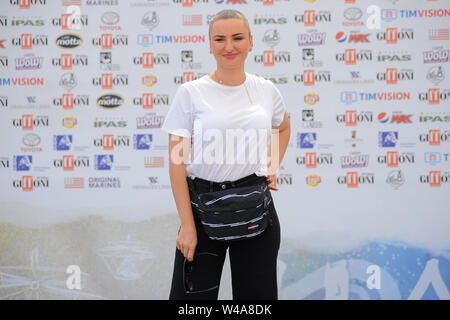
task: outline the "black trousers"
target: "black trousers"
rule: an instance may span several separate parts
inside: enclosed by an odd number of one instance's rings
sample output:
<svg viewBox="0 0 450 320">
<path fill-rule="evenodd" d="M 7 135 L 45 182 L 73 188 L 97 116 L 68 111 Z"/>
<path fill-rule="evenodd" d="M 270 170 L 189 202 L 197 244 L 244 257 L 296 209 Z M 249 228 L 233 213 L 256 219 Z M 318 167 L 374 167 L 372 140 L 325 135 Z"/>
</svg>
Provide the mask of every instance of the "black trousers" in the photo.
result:
<svg viewBox="0 0 450 320">
<path fill-rule="evenodd" d="M 197 246 L 195 251 L 194 260 L 189 267 L 188 276 L 186 270 L 186 260 L 180 250 L 176 249 L 172 282 L 169 300 L 185 300 L 198 299 L 217 300 L 222 270 L 227 250 L 229 250 L 232 284 L 233 300 L 272 299 L 278 299 L 277 280 L 277 258 L 280 245 L 280 225 L 274 205 L 272 200 L 269 207 L 272 220 L 272 224 L 268 226 L 264 232 L 254 238 L 227 243 L 210 239 L 204 232 L 200 221 L 193 208 L 195 225 L 197 230 Z M 253 174 L 232 182 L 218 183 L 197 178 L 192 181 L 198 193 L 223 190 L 223 186 L 227 188 L 247 186 L 266 180 L 266 176 L 259 176 Z M 187 280 L 192 285 L 191 292 L 187 292 Z"/>
</svg>

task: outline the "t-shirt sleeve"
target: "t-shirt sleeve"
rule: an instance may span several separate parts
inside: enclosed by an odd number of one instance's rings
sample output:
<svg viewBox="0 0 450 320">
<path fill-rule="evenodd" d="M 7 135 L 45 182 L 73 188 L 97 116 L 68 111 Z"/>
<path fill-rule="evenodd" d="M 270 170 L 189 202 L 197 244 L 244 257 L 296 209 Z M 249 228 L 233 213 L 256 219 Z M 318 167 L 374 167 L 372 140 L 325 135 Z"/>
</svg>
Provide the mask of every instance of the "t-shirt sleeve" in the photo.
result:
<svg viewBox="0 0 450 320">
<path fill-rule="evenodd" d="M 161 129 L 171 134 L 184 137 L 192 137 L 192 114 L 190 94 L 186 88 L 181 85 L 177 90 L 170 108 L 166 116 L 163 124 Z"/>
<path fill-rule="evenodd" d="M 284 100 L 278 88 L 269 80 L 267 81 L 269 81 L 272 88 L 272 103 L 273 107 L 272 122 L 272 126 L 280 126 L 283 121 L 286 110 Z"/>
</svg>

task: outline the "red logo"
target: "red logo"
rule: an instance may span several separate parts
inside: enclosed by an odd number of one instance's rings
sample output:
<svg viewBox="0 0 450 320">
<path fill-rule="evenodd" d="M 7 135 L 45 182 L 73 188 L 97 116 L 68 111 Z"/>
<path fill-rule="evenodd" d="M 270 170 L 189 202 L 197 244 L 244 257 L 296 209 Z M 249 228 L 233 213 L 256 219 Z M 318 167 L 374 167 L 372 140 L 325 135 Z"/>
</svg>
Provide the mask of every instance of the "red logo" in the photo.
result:
<svg viewBox="0 0 450 320">
<path fill-rule="evenodd" d="M 386 71 L 386 83 L 389 84 L 397 84 L 398 82 L 398 75 L 397 68 L 387 68 Z"/>
<path fill-rule="evenodd" d="M 429 144 L 432 146 L 439 146 L 441 141 L 440 136 L 440 130 L 438 129 L 430 129 L 429 132 L 428 136 Z"/>
<path fill-rule="evenodd" d="M 315 75 L 314 70 L 304 70 L 303 75 L 303 84 L 306 86 L 313 86 L 315 83 Z"/>
<path fill-rule="evenodd" d="M 112 49 L 112 34 L 102 34 L 101 37 L 101 49 Z"/>
<path fill-rule="evenodd" d="M 347 187 L 352 188 L 357 188 L 358 186 L 358 173 L 356 172 L 347 172 L 346 177 Z"/>
<path fill-rule="evenodd" d="M 114 136 L 109 134 L 107 135 L 103 135 L 103 149 L 106 150 L 114 150 Z"/>
<path fill-rule="evenodd" d="M 153 94 L 151 93 L 144 93 L 142 96 L 142 105 L 143 109 L 152 109 L 153 107 Z"/>
<path fill-rule="evenodd" d="M 33 130 L 33 116 L 31 115 L 22 115 L 22 130 Z"/>
<path fill-rule="evenodd" d="M 33 176 L 22 176 L 22 191 L 33 191 Z"/>
<path fill-rule="evenodd" d="M 350 65 L 355 65 L 356 63 L 356 49 L 346 49 L 345 52 L 345 64 Z"/>
<path fill-rule="evenodd" d="M 102 74 L 102 89 L 112 89 L 113 81 L 113 77 L 111 73 L 105 73 L 107 74 Z"/>
<path fill-rule="evenodd" d="M 275 54 L 273 50 L 268 50 L 270 51 L 264 51 L 263 57 L 264 65 L 265 66 L 274 66 L 275 62 Z"/>
<path fill-rule="evenodd" d="M 153 68 L 154 66 L 154 58 L 153 53 L 143 53 L 143 63 L 142 61 L 143 68 Z"/>
<path fill-rule="evenodd" d="M 66 171 L 73 171 L 74 169 L 74 156 L 72 155 L 64 155 L 62 160 L 63 170 Z"/>
<path fill-rule="evenodd" d="M 21 49 L 32 49 L 32 34 L 21 34 Z"/>
<path fill-rule="evenodd" d="M 430 187 L 440 187 L 441 185 L 441 176 L 440 171 L 430 171 L 429 174 L 429 181 Z"/>
<path fill-rule="evenodd" d="M 347 110 L 345 116 L 346 126 L 356 126 L 357 124 L 357 114 L 356 110 Z"/>
<path fill-rule="evenodd" d="M 72 23 L 72 14 L 62 14 L 61 17 L 61 25 L 63 30 L 71 30 L 73 26 Z"/>
<path fill-rule="evenodd" d="M 309 152 L 311 153 L 306 153 L 305 158 L 305 162 L 306 168 L 316 168 L 317 166 L 317 161 L 316 152 Z"/>
<path fill-rule="evenodd" d="M 315 26 L 315 10 L 305 10 L 304 13 L 304 26 Z"/>
<path fill-rule="evenodd" d="M 20 0 L 19 3 L 20 10 L 21 9 L 26 9 L 30 8 L 30 2 L 32 1 L 28 0 Z"/>
<path fill-rule="evenodd" d="M 398 167 L 399 162 L 398 153 L 397 151 L 393 151 L 391 152 L 387 152 L 387 166 L 390 167 Z"/>
<path fill-rule="evenodd" d="M 183 83 L 195 80 L 194 72 L 183 72 Z"/>
<path fill-rule="evenodd" d="M 62 70 L 68 70 L 72 69 L 72 55 L 70 54 L 61 54 L 61 66 Z"/>
<path fill-rule="evenodd" d="M 386 31 L 386 43 L 389 44 L 396 44 L 398 40 L 398 37 L 397 28 L 387 28 Z"/>
<path fill-rule="evenodd" d="M 73 109 L 74 101 L 73 94 L 63 94 L 62 99 L 62 103 L 63 109 Z"/>
<path fill-rule="evenodd" d="M 440 102 L 440 92 L 439 88 L 430 88 L 428 91 L 428 103 L 431 104 L 439 104 Z"/>
</svg>

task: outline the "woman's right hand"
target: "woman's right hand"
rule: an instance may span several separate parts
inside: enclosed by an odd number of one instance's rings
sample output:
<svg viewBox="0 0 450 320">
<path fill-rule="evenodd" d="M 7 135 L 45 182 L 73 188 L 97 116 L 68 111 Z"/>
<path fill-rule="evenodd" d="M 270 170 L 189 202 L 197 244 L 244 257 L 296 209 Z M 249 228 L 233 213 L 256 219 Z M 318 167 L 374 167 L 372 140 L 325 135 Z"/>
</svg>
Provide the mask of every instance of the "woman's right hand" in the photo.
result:
<svg viewBox="0 0 450 320">
<path fill-rule="evenodd" d="M 193 259 L 197 243 L 197 234 L 195 224 L 191 225 L 181 225 L 181 227 L 176 240 L 176 246 L 181 252 L 189 261 L 193 261 Z"/>
</svg>

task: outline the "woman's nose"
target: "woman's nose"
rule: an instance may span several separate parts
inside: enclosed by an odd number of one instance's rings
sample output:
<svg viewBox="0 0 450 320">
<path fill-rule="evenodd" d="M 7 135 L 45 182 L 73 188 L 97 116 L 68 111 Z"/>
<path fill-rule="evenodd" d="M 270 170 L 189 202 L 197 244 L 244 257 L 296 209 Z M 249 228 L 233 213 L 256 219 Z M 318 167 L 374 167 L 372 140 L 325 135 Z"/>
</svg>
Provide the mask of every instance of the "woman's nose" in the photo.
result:
<svg viewBox="0 0 450 320">
<path fill-rule="evenodd" d="M 234 48 L 232 40 L 226 40 L 226 44 L 225 49 L 227 52 L 232 51 L 233 47 Z"/>
</svg>

